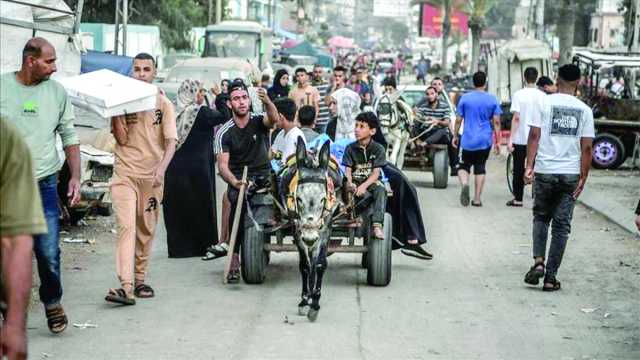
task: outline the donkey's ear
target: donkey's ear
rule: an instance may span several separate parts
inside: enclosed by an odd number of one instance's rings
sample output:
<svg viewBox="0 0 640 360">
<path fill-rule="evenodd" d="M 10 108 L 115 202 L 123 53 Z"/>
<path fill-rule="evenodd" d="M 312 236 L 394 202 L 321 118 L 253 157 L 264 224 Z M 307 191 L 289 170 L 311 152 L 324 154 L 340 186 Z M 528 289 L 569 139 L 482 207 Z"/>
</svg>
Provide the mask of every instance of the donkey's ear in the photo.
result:
<svg viewBox="0 0 640 360">
<path fill-rule="evenodd" d="M 330 147 L 330 142 L 326 141 L 321 148 L 318 159 L 319 164 L 319 168 L 325 170 L 328 168 L 329 161 Z"/>
<path fill-rule="evenodd" d="M 298 137 L 296 147 L 296 161 L 298 165 L 299 166 L 305 163 L 306 161 L 307 154 L 306 150 L 306 146 L 303 138 L 302 137 Z"/>
</svg>

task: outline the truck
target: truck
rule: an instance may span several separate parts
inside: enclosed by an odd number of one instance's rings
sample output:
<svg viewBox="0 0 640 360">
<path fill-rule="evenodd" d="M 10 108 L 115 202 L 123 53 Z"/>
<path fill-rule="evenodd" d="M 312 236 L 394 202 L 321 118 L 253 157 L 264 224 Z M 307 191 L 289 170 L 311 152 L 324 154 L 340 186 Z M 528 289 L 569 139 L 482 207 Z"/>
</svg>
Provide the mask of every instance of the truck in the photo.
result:
<svg viewBox="0 0 640 360">
<path fill-rule="evenodd" d="M 207 26 L 205 31 L 203 57 L 239 58 L 250 62 L 261 70 L 269 69 L 272 56 L 272 31 L 256 22 L 250 21 L 229 20 L 223 21 L 218 24 Z"/>
</svg>

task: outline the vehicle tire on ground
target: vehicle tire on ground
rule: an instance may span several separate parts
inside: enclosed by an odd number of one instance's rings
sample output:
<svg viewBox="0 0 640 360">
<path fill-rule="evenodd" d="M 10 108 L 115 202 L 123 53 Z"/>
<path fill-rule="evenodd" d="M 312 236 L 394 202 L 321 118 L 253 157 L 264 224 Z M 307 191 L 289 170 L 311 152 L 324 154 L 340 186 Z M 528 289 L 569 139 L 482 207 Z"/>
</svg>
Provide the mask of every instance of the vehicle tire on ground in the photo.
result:
<svg viewBox="0 0 640 360">
<path fill-rule="evenodd" d="M 434 188 L 442 189 L 447 188 L 449 176 L 448 154 L 446 149 L 439 149 L 434 152 L 433 159 L 433 170 L 432 170 L 434 181 Z"/>
<path fill-rule="evenodd" d="M 601 133 L 596 136 L 593 142 L 593 153 L 592 164 L 594 168 L 601 169 L 617 169 L 624 161 L 626 159 L 624 146 L 620 139 L 614 135 L 607 133 Z"/>
<path fill-rule="evenodd" d="M 392 268 L 391 266 L 392 258 L 391 254 L 392 250 L 392 219 L 390 214 L 386 213 L 385 212 L 383 228 L 384 226 L 384 239 L 376 239 L 370 236 L 370 240 L 368 243 L 368 250 L 367 254 L 368 259 L 367 276 L 367 283 L 372 286 L 386 286 L 390 283 Z"/>
<path fill-rule="evenodd" d="M 265 275 L 268 259 L 267 253 L 264 249 L 265 238 L 265 234 L 257 229 L 253 226 L 249 226 L 244 229 L 244 239 L 241 248 L 241 274 L 246 284 L 260 284 L 264 282 Z"/>
</svg>

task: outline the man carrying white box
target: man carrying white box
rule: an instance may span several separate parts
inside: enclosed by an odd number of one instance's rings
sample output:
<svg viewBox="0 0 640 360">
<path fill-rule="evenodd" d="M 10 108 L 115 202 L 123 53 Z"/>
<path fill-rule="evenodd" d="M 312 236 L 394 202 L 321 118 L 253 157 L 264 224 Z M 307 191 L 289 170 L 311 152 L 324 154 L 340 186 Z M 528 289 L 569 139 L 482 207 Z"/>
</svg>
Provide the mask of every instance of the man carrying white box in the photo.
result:
<svg viewBox="0 0 640 360">
<path fill-rule="evenodd" d="M 155 295 L 154 291 L 145 281 L 151 248 L 162 199 L 165 172 L 175 152 L 177 137 L 175 114 L 173 106 L 164 94 L 158 91 L 155 109 L 112 117 L 111 128 L 116 141 L 114 175 L 111 186 L 111 193 L 118 226 L 118 236 L 116 248 L 116 270 L 122 288 L 110 290 L 104 300 L 127 305 L 135 305 L 135 298 L 149 298 Z M 142 52 L 134 58 L 133 69 L 133 78 L 151 84 L 156 74 L 155 61 L 151 55 Z"/>
</svg>

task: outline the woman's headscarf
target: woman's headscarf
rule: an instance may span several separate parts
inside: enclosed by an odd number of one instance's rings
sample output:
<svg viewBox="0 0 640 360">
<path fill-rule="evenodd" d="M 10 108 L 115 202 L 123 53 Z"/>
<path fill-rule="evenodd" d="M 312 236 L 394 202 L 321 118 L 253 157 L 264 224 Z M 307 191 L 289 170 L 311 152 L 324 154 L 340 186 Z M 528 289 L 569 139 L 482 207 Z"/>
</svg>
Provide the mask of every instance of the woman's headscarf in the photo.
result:
<svg viewBox="0 0 640 360">
<path fill-rule="evenodd" d="M 289 86 L 283 87 L 280 82 L 281 78 L 285 75 L 289 75 L 285 69 L 281 69 L 276 72 L 273 83 L 272 87 L 268 89 L 268 95 L 272 101 L 282 97 L 287 97 L 289 92 Z"/>
<path fill-rule="evenodd" d="M 181 84 L 177 93 L 177 115 L 176 120 L 178 139 L 176 148 L 179 148 L 186 140 L 192 128 L 198 113 L 202 105 L 196 104 L 196 95 L 202 89 L 202 84 L 200 81 L 191 79 L 186 79 Z"/>
<path fill-rule="evenodd" d="M 355 138 L 355 118 L 360 112 L 361 97 L 355 92 L 347 88 L 341 88 L 330 95 L 336 101 L 337 113 L 336 135 L 336 139 L 338 139 L 338 134 L 347 135 L 348 137 Z"/>
</svg>

